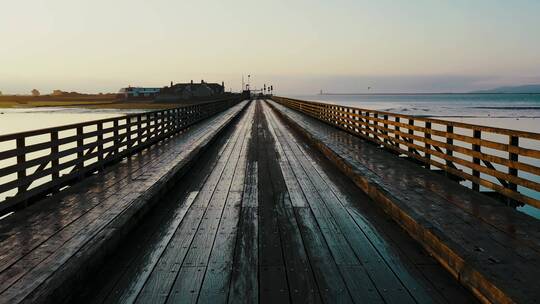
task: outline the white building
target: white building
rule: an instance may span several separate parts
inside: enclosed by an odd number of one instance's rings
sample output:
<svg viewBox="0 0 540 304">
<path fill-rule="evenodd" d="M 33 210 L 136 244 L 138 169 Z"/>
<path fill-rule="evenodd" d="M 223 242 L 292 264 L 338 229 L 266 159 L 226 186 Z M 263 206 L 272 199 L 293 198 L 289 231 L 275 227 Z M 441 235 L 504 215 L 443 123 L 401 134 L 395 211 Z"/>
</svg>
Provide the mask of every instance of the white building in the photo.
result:
<svg viewBox="0 0 540 304">
<path fill-rule="evenodd" d="M 119 93 L 124 95 L 126 99 L 135 98 L 153 97 L 157 96 L 160 92 L 162 88 L 153 88 L 133 87 L 129 87 L 125 88 L 122 88 Z"/>
</svg>

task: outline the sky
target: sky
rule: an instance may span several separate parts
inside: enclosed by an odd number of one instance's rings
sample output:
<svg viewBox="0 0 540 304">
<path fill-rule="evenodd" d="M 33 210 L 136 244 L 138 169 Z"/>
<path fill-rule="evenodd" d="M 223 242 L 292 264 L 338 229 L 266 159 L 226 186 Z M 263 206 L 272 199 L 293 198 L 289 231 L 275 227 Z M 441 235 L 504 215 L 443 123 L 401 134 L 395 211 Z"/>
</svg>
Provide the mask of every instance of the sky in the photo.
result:
<svg viewBox="0 0 540 304">
<path fill-rule="evenodd" d="M 115 92 L 126 86 L 163 86 L 173 82 L 201 81 L 224 82 L 229 89 L 240 90 L 242 75 L 252 75 L 252 87 L 273 84 L 277 94 L 304 94 L 324 92 L 367 92 L 369 86 L 372 92 L 459 92 L 509 85 L 540 83 L 540 0 L 451 0 L 376 0 L 275 0 L 271 1 L 223 0 L 190 1 L 178 0 L 0 0 L 0 92 L 21 94 L 36 88 L 44 93 L 57 89 L 85 92 Z"/>
</svg>

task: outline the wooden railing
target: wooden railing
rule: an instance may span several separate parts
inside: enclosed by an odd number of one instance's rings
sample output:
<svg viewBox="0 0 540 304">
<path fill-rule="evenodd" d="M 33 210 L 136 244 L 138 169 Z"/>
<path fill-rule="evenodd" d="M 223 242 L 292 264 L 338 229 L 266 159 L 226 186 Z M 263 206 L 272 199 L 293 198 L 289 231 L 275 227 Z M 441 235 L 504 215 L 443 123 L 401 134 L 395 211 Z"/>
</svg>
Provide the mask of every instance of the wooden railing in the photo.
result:
<svg viewBox="0 0 540 304">
<path fill-rule="evenodd" d="M 474 190 L 495 190 L 510 204 L 517 205 L 528 204 L 540 209 L 540 134 L 536 133 L 513 130 L 421 117 L 316 102 L 311 102 L 280 97 L 273 97 L 274 101 L 354 134 L 392 151 L 420 162 L 428 168 L 437 168 L 445 171 L 447 175 L 457 177 Z"/>
<path fill-rule="evenodd" d="M 75 181 L 102 169 L 106 165 L 120 160 L 185 129 L 191 125 L 226 109 L 239 102 L 239 98 L 235 98 L 170 109 L 130 115 L 25 132 L 0 136 L 0 215 L 5 214 L 16 208 L 22 207 L 31 201 L 61 190 Z"/>
</svg>

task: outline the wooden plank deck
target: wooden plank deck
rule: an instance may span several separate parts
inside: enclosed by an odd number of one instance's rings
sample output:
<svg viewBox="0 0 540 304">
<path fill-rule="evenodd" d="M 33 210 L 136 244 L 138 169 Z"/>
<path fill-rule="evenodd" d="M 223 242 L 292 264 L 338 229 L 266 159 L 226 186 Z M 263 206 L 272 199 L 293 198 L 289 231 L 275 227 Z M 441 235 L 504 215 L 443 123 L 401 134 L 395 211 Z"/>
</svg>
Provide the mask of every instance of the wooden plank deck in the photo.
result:
<svg viewBox="0 0 540 304">
<path fill-rule="evenodd" d="M 101 173 L 95 175 L 77 184 L 70 189 L 43 201 L 28 207 L 0 220 L 0 303 L 12 303 L 46 301 L 56 302 L 71 291 L 94 269 L 102 263 L 105 256 L 114 250 L 122 238 L 165 190 L 174 179 L 182 175 L 193 163 L 199 155 L 245 107 L 246 101 L 238 105 L 196 125 L 184 132 L 137 154 Z"/>
<path fill-rule="evenodd" d="M 303 138 L 297 134 L 263 101 L 251 103 L 238 121 L 202 155 L 189 174 L 178 181 L 135 230 L 131 232 L 115 254 L 109 256 L 99 272 L 66 302 L 114 303 L 185 303 L 189 302 L 210 303 L 300 303 L 475 303 L 475 298 L 446 272 L 442 267 L 368 198 L 361 190 L 319 153 L 309 148 Z"/>
<path fill-rule="evenodd" d="M 540 274 L 540 224 L 536 219 L 507 207 L 495 200 L 450 181 L 444 177 L 386 151 L 366 141 L 293 110 L 284 107 L 269 100 L 270 105 L 307 138 L 312 147 L 321 151 L 357 185 L 375 201 L 430 252 L 458 279 L 482 299 L 498 303 L 534 303 L 540 299 L 540 289 L 533 287 Z M 424 272 L 430 269 L 422 267 Z"/>
</svg>

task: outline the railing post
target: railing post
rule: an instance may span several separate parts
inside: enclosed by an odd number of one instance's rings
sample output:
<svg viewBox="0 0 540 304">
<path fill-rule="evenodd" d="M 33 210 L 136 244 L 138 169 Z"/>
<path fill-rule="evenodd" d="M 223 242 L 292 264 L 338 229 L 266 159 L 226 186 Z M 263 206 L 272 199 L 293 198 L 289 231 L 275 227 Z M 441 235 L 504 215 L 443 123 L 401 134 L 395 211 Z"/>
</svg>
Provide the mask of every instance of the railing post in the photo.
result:
<svg viewBox="0 0 540 304">
<path fill-rule="evenodd" d="M 423 133 L 426 140 L 425 145 L 426 152 L 425 153 L 425 158 L 428 160 L 426 164 L 427 168 L 430 169 L 431 167 L 430 161 L 429 160 L 431 159 L 431 155 L 429 151 L 431 150 L 431 144 L 430 144 L 426 141 L 431 139 L 431 133 L 429 133 L 432 127 L 431 122 L 427 121 L 426 123 L 425 121 L 425 129 L 428 131 Z"/>
<path fill-rule="evenodd" d="M 400 148 L 399 140 L 400 138 L 399 134 L 396 132 L 400 132 L 400 127 L 396 124 L 394 127 L 396 133 L 394 133 L 394 137 L 396 140 L 395 146 L 399 148 Z M 400 117 L 395 117 L 395 122 L 399 124 L 400 122 Z"/>
<path fill-rule="evenodd" d="M 113 122 L 113 139 L 114 137 L 113 144 L 114 146 L 113 149 L 115 157 L 119 152 L 119 147 L 120 143 L 119 138 L 119 121 L 120 120 L 116 119 Z"/>
<path fill-rule="evenodd" d="M 509 139 L 509 143 L 510 147 L 519 147 L 519 137 L 515 136 L 510 136 Z M 509 152 L 509 158 L 510 162 L 514 163 L 518 161 L 518 154 L 516 153 Z M 508 174 L 514 176 L 518 177 L 518 169 L 514 168 L 508 167 Z M 517 185 L 508 181 L 508 188 L 513 191 L 517 193 Z M 508 198 L 508 205 L 515 205 L 515 200 Z"/>
<path fill-rule="evenodd" d="M 146 128 L 145 143 L 146 143 L 150 140 L 151 130 L 151 114 L 148 114 L 148 112 L 145 116 L 146 121 L 145 128 Z"/>
<path fill-rule="evenodd" d="M 97 129 L 98 135 L 97 133 L 98 152 L 98 160 L 99 164 L 98 167 L 102 169 L 103 167 L 103 161 L 104 157 L 103 148 L 103 123 L 101 122 L 100 121 L 97 125 Z"/>
<path fill-rule="evenodd" d="M 139 114 L 137 116 L 137 146 L 140 146 L 142 143 L 142 116 L 143 115 Z"/>
<path fill-rule="evenodd" d="M 50 138 L 51 144 L 51 174 L 52 180 L 58 179 L 59 177 L 59 172 L 58 168 L 59 164 L 59 159 L 58 155 L 59 151 L 58 138 L 58 131 L 52 131 L 50 134 L 51 140 Z"/>
<path fill-rule="evenodd" d="M 374 114 L 374 118 L 373 122 L 374 126 L 375 138 L 377 141 L 377 134 L 379 133 L 378 122 L 376 119 L 378 118 L 378 113 L 375 112 Z"/>
<path fill-rule="evenodd" d="M 450 137 L 449 134 L 453 134 L 453 126 L 451 125 L 447 125 L 446 131 L 447 133 L 446 142 L 449 146 L 453 145 L 453 138 Z M 446 154 L 447 156 L 451 156 L 453 155 L 453 151 L 447 147 L 446 150 Z M 453 162 L 449 160 L 445 160 L 447 168 L 448 167 L 452 167 L 453 163 Z M 450 174 L 447 169 L 445 172 L 446 176 L 449 176 Z"/>
<path fill-rule="evenodd" d="M 410 118 L 408 120 L 408 125 L 413 126 L 414 126 L 414 119 Z M 414 135 L 414 131 L 413 128 L 408 128 L 408 134 L 410 135 Z M 405 141 L 407 141 L 411 144 L 414 144 L 414 140 L 413 138 L 409 138 L 409 139 Z M 408 152 L 412 153 L 414 152 L 414 148 L 413 148 L 409 146 L 408 148 Z"/>
<path fill-rule="evenodd" d="M 175 110 L 176 114 L 176 124 L 175 131 L 178 132 L 181 128 L 181 120 L 180 109 L 178 108 Z"/>
<path fill-rule="evenodd" d="M 26 178 L 26 168 L 24 167 L 26 160 L 26 158 L 25 137 L 20 137 L 16 139 L 16 146 L 18 154 L 16 160 L 17 158 L 17 164 L 19 168 L 17 172 L 17 179 L 20 181 L 25 178 Z M 23 185 L 19 184 L 18 187 L 18 193 L 16 194 L 21 194 L 25 191 L 26 187 Z"/>
<path fill-rule="evenodd" d="M 77 127 L 77 163 L 76 168 L 77 168 L 79 172 L 77 174 L 78 179 L 80 180 L 84 177 L 81 175 L 82 169 L 84 166 L 84 147 L 83 149 L 84 143 L 83 132 L 83 128 L 84 127 L 81 126 Z"/>
<path fill-rule="evenodd" d="M 384 125 L 383 123 L 384 129 L 385 127 L 384 133 L 386 136 L 384 140 L 385 143 L 389 143 L 389 139 L 387 138 L 389 135 L 387 128 L 388 130 L 388 123 L 387 123 L 389 118 L 387 114 L 386 113 L 383 117 L 384 121 Z"/>
<path fill-rule="evenodd" d="M 480 140 L 481 138 L 481 131 L 479 130 L 474 130 L 473 133 L 473 137 L 476 139 Z M 473 151 L 478 152 L 482 151 L 481 150 L 481 146 L 478 144 L 473 144 L 472 147 Z M 472 185 L 472 189 L 476 191 L 480 191 L 480 188 L 478 183 L 473 182 Z M 475 177 L 480 178 L 480 172 L 477 170 L 473 169 L 472 174 Z M 473 158 L 473 163 L 477 165 L 480 165 L 480 158 L 474 157 Z"/>
</svg>

